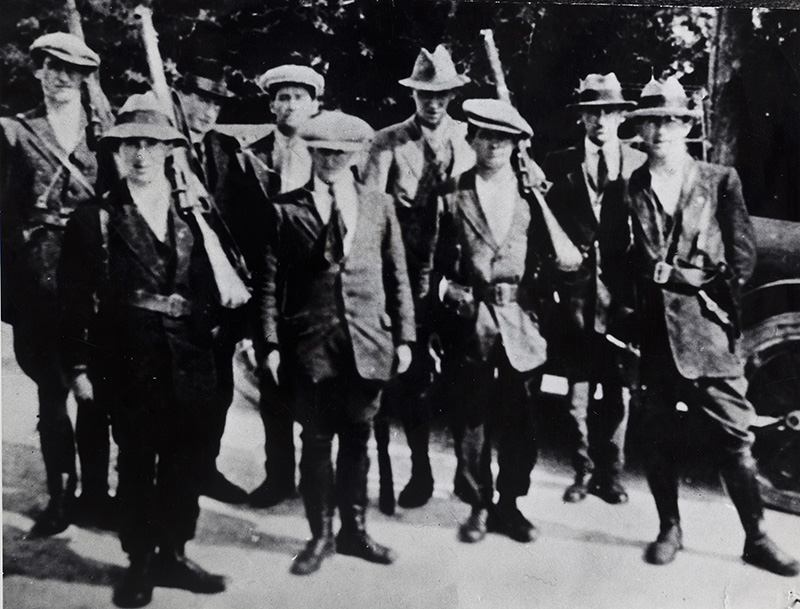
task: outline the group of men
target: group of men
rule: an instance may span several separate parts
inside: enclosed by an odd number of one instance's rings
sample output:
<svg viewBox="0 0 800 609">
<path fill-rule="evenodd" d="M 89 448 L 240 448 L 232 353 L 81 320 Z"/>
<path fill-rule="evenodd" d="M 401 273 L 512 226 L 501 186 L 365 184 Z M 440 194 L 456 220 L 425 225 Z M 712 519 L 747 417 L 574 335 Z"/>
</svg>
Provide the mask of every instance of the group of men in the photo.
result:
<svg viewBox="0 0 800 609">
<path fill-rule="evenodd" d="M 42 107 L 2 121 L 3 320 L 13 324 L 16 359 L 39 389 L 39 425 L 50 502 L 31 530 L 32 537 L 57 534 L 74 521 L 116 527 L 131 564 L 113 594 L 118 607 L 145 606 L 158 584 L 208 593 L 224 591 L 225 578 L 207 572 L 186 557 L 184 544 L 194 536 L 200 493 L 231 503 L 270 507 L 296 494 L 293 424 L 303 425 L 299 487 L 312 535 L 290 570 L 309 575 L 335 552 L 389 565 L 396 555 L 366 533 L 368 441 L 373 425 L 381 447 L 388 439 L 386 416 L 400 416 L 412 453 L 412 476 L 397 500 L 402 508 L 422 507 L 434 491 L 427 443 L 438 400 L 459 405 L 451 415 L 456 454 L 455 494 L 472 508 L 457 537 L 472 544 L 494 531 L 530 543 L 538 533 L 516 504 L 528 491 L 536 457 L 536 402 L 549 342 L 561 344 L 570 388 L 575 477 L 563 500 L 576 503 L 591 493 L 612 504 L 628 501 L 621 483 L 628 407 L 618 363 L 633 326 L 641 352 L 646 470 L 660 520 L 660 533 L 644 554 L 652 564 L 670 563 L 682 547 L 678 497 L 676 402 L 682 399 L 698 412 L 719 447 L 720 469 L 745 529 L 744 561 L 776 573 L 796 576 L 800 567 L 767 537 L 751 451 L 754 409 L 746 399 L 737 318 L 740 290 L 751 274 L 755 255 L 752 231 L 735 170 L 693 160 L 685 141 L 699 112 L 675 78 L 647 83 L 637 104 L 625 99 L 615 74 L 591 74 L 581 81 L 573 109 L 586 131 L 582 143 L 546 158 L 549 192 L 520 145 L 534 134 L 528 122 L 507 102 L 491 99 L 464 100 L 465 125 L 450 118 L 447 108 L 465 82 L 444 46 L 421 51 L 410 77 L 399 82 L 411 90 L 416 110 L 410 119 L 377 132 L 356 116 L 318 109 L 325 79 L 309 66 L 282 65 L 259 78 L 277 122 L 265 137 L 245 146 L 214 129 L 221 105 L 230 94 L 221 79 L 186 73 L 177 84 L 180 102 L 175 108 L 150 93 L 131 96 L 97 142 L 88 142 L 79 85 L 101 63 L 98 55 L 71 34 L 45 34 L 30 47 L 45 98 Z M 249 494 L 224 477 L 215 464 L 233 391 L 232 359 L 235 347 L 245 337 L 254 341 L 265 433 L 266 480 Z M 250 303 L 232 306 L 212 231 L 222 223 L 247 265 L 253 294 Z M 119 484 L 114 498 L 108 491 L 109 418 L 119 450 Z M 381 510 L 395 511 L 389 463 L 381 463 Z M 620 142 L 617 130 L 624 119 L 635 122 L 644 153 Z M 75 433 L 65 403 L 71 390 L 79 406 Z M 190 169 L 189 188 L 180 185 L 183 158 Z M 492 479 L 492 445 L 497 444 L 499 473 Z M 76 439 L 82 474 L 77 502 Z M 186 116 L 184 132 L 169 115 Z M 335 466 L 331 453 L 335 434 L 339 445 Z M 334 537 L 335 508 L 342 526 Z"/>
</svg>

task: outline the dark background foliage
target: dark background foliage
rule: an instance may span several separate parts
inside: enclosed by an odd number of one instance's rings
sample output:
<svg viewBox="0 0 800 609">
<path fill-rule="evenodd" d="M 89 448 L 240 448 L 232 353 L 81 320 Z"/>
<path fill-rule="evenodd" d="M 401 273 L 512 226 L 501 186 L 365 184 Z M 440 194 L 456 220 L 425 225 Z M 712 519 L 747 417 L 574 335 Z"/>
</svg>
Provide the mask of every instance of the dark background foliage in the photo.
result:
<svg viewBox="0 0 800 609">
<path fill-rule="evenodd" d="M 479 30 L 493 28 L 514 101 L 535 128 L 534 148 L 539 156 L 580 137 L 574 115 L 565 110 L 581 77 L 588 73 L 615 71 L 632 99 L 650 77 L 677 74 L 692 93 L 717 88 L 713 101 L 724 111 L 726 131 L 735 131 L 737 146 L 721 135 L 709 143 L 712 158 L 734 164 L 741 170 L 753 210 L 800 221 L 800 77 L 800 10 L 727 9 L 738 24 L 729 71 L 708 73 L 713 50 L 726 41 L 727 32 L 717 27 L 718 10 L 707 8 L 544 4 L 447 0 L 153 0 L 154 20 L 169 73 L 207 70 L 211 59 L 239 97 L 224 108 L 221 122 L 254 123 L 270 121 L 267 100 L 252 80 L 268 68 L 287 62 L 309 64 L 326 76 L 325 106 L 357 114 L 377 128 L 402 120 L 414 110 L 410 95 L 397 81 L 408 76 L 421 46 L 432 50 L 439 42 L 448 45 L 459 68 L 473 79 L 451 109 L 458 118 L 461 99 L 495 94 Z M 0 27 L 0 115 L 27 110 L 41 97 L 26 50 L 41 33 L 68 29 L 63 0 L 1 0 Z M 99 77 L 113 105 L 119 106 L 127 95 L 147 88 L 147 70 L 133 13 L 137 0 L 77 0 L 88 42 L 104 59 Z"/>
</svg>

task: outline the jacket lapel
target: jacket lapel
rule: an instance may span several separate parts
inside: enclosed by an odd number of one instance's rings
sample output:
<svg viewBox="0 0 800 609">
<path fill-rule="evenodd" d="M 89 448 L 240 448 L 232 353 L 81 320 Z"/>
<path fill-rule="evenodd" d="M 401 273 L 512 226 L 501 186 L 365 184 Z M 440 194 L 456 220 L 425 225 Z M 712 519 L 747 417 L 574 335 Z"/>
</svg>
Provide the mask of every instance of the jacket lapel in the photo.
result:
<svg viewBox="0 0 800 609">
<path fill-rule="evenodd" d="M 424 163 L 424 152 L 422 143 L 422 134 L 413 117 L 413 116 L 404 122 L 404 129 L 408 139 L 405 145 L 398 147 L 397 152 L 397 156 L 405 161 L 403 164 L 406 169 L 417 178 L 420 178 Z"/>
<path fill-rule="evenodd" d="M 191 255 L 194 242 L 194 237 L 189 226 L 180 216 L 172 203 L 169 211 L 174 229 L 174 241 L 175 245 L 174 250 L 176 258 L 175 275 L 176 282 L 188 276 L 189 270 L 191 263 Z"/>
<path fill-rule="evenodd" d="M 157 279 L 162 281 L 166 276 L 166 268 L 155 247 L 155 236 L 138 210 L 132 199 L 126 183 L 122 183 L 119 200 L 122 203 L 116 206 L 119 221 L 115 223 L 114 230 L 139 261 L 144 269 Z"/>
<path fill-rule="evenodd" d="M 500 247 L 491 231 L 478 199 L 476 189 L 475 180 L 476 172 L 472 170 L 463 175 L 459 187 L 458 207 L 461 214 L 477 236 L 489 245 L 496 250 Z"/>
</svg>

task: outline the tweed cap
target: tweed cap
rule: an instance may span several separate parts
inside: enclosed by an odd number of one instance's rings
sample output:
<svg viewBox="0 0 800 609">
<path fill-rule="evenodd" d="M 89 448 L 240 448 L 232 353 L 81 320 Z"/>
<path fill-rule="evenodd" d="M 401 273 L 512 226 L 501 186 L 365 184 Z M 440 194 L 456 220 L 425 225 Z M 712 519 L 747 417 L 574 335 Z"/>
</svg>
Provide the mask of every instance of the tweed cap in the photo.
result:
<svg viewBox="0 0 800 609">
<path fill-rule="evenodd" d="M 590 74 L 580 81 L 577 91 L 578 102 L 569 105 L 568 107 L 580 110 L 596 108 L 606 108 L 623 109 L 635 107 L 636 103 L 624 99 L 621 85 L 614 72 L 606 74 Z"/>
<path fill-rule="evenodd" d="M 423 48 L 417 58 L 410 77 L 400 80 L 399 84 L 413 89 L 431 91 L 446 91 L 460 87 L 470 81 L 468 77 L 458 74 L 450 54 L 443 45 L 438 45 L 433 53 Z"/>
<path fill-rule="evenodd" d="M 203 97 L 211 98 L 220 101 L 234 97 L 233 93 L 229 91 L 224 80 L 219 80 L 208 78 L 191 73 L 186 73 L 180 77 L 177 83 L 177 87 L 182 91 L 195 93 Z"/>
<path fill-rule="evenodd" d="M 100 141 L 108 143 L 112 140 L 119 140 L 144 138 L 173 143 L 177 145 L 187 145 L 187 141 L 181 133 L 173 127 L 161 104 L 152 91 L 142 94 L 136 94 L 130 97 L 120 109 L 118 113 L 115 125 L 106 131 Z"/>
<path fill-rule="evenodd" d="M 271 95 L 273 95 L 276 87 L 295 84 L 303 86 L 309 89 L 315 97 L 321 96 L 324 91 L 325 81 L 323 76 L 310 67 L 301 65 L 291 64 L 286 64 L 268 70 L 262 75 L 256 79 L 256 83 L 264 90 Z"/>
<path fill-rule="evenodd" d="M 44 35 L 36 39 L 30 47 L 31 54 L 43 53 L 54 57 L 64 62 L 90 71 L 98 68 L 100 64 L 100 56 L 90 48 L 77 36 L 63 32 L 57 32 Z"/>
<path fill-rule="evenodd" d="M 683 87 L 677 78 L 673 76 L 661 82 L 651 79 L 642 90 L 637 109 L 628 114 L 629 118 L 660 117 L 668 116 L 684 118 L 697 118 L 702 116 L 702 107 L 698 107 L 694 100 L 688 97 Z"/>
<path fill-rule="evenodd" d="M 300 129 L 299 134 L 305 141 L 309 148 L 321 148 L 344 151 L 358 151 L 368 146 L 372 140 L 375 133 L 368 123 L 357 117 L 337 111 L 325 111 L 308 120 Z"/>
<path fill-rule="evenodd" d="M 480 128 L 511 134 L 515 136 L 531 137 L 533 133 L 531 126 L 510 103 L 495 99 L 470 99 L 463 102 L 463 109 L 467 116 L 468 122 Z"/>
</svg>

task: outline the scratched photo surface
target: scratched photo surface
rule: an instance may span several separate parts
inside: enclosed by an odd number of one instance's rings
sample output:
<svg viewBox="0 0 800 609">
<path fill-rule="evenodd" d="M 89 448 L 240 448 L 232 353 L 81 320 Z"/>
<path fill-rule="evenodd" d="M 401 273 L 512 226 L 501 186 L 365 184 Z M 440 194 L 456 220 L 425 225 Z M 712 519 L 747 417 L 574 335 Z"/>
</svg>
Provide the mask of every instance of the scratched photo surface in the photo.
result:
<svg viewBox="0 0 800 609">
<path fill-rule="evenodd" d="M 789 1 L 763 6 L 628 5 L 464 0 L 18 0 L 1 3 L 0 24 L 0 239 L 2 270 L 2 606 L 15 609 L 129 606 L 237 609 L 257 607 L 394 608 L 800 609 L 800 426 L 800 11 Z"/>
</svg>

